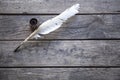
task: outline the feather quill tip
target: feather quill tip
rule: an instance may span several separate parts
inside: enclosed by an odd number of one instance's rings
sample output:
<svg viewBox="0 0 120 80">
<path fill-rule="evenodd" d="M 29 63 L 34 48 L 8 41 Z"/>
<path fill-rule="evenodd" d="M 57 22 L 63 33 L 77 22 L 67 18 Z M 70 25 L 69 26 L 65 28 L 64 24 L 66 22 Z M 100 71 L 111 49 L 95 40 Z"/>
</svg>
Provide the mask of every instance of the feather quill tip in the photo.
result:
<svg viewBox="0 0 120 80">
<path fill-rule="evenodd" d="M 21 46 L 20 44 L 14 51 L 15 52 L 17 52 Z"/>
</svg>

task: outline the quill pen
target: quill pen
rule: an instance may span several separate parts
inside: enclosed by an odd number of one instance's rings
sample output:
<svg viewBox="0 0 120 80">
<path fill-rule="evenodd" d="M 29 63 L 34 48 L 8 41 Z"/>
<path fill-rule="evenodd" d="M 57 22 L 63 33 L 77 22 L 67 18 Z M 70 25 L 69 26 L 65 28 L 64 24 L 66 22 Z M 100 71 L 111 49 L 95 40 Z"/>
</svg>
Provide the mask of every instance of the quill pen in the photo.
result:
<svg viewBox="0 0 120 80">
<path fill-rule="evenodd" d="M 37 29 L 32 33 L 22 42 L 20 44 L 14 51 L 14 52 L 18 51 L 18 50 L 24 43 L 28 41 L 28 39 L 33 38 L 37 39 L 41 37 L 41 35 L 45 35 L 50 33 L 51 32 L 52 32 L 61 27 L 62 24 L 68 19 L 78 13 L 79 13 L 79 4 L 76 4 L 71 7 L 67 9 L 59 15 L 42 23 L 38 28 L 39 29 Z"/>
</svg>

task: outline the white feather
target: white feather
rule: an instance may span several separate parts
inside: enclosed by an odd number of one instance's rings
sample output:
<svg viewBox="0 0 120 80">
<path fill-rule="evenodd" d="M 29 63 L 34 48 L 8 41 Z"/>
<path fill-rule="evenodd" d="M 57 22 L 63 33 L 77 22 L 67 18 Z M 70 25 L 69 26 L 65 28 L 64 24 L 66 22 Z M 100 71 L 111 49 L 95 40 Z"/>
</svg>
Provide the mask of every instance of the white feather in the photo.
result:
<svg viewBox="0 0 120 80">
<path fill-rule="evenodd" d="M 20 44 L 14 51 L 15 53 L 26 41 L 27 43 L 28 39 L 33 38 L 37 38 L 35 39 L 41 38 L 41 35 L 38 34 L 46 35 L 44 34 L 50 34 L 48 33 L 52 32 L 61 27 L 62 24 L 69 18 L 73 16 L 79 12 L 78 9 L 79 11 L 79 4 L 76 4 L 71 7 L 67 9 L 59 15 L 51 19 L 46 21 L 39 26 L 38 29 L 37 29 L 31 34 L 22 42 Z"/>
<path fill-rule="evenodd" d="M 37 34 L 44 34 L 42 35 L 46 34 L 50 34 L 48 33 L 52 32 L 61 27 L 61 26 L 65 21 L 79 12 L 78 9 L 79 11 L 79 4 L 76 4 L 71 7 L 67 9 L 59 15 L 53 18 L 46 21 L 38 27 L 38 32 L 34 35 L 34 39 L 35 38 L 37 39 L 41 37 L 41 36 Z"/>
</svg>

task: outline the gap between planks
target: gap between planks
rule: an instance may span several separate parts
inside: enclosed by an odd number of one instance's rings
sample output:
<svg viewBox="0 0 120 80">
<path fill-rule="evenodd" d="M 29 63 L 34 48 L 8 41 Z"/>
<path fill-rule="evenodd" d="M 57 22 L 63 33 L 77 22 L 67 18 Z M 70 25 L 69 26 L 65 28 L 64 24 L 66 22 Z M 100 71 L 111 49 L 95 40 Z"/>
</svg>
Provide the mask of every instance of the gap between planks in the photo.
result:
<svg viewBox="0 0 120 80">
<path fill-rule="evenodd" d="M 120 66 L 0 66 L 0 68 L 120 68 Z"/>
<path fill-rule="evenodd" d="M 116 40 L 120 40 L 120 38 L 98 38 L 100 39 L 92 38 L 89 38 L 85 39 L 36 39 L 38 40 L 33 39 L 27 40 L 29 41 L 33 41 L 37 42 L 42 41 L 80 41 L 89 40 L 87 41 L 92 40 L 90 41 L 95 40 L 101 40 L 99 41 L 104 40 L 114 40 L 112 41 Z M 23 41 L 25 39 L 0 39 L 0 41 Z"/>
<path fill-rule="evenodd" d="M 59 15 L 61 13 L 0 13 L 0 15 Z M 108 12 L 104 13 L 79 13 L 75 15 L 120 15 L 120 12 Z"/>
</svg>

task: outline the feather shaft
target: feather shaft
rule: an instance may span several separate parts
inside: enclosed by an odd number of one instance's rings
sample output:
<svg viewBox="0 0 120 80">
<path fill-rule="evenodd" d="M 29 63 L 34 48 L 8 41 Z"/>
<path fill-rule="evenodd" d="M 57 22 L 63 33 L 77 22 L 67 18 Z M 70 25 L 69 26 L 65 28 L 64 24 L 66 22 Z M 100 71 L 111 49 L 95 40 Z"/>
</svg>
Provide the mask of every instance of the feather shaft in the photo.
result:
<svg viewBox="0 0 120 80">
<path fill-rule="evenodd" d="M 36 30 L 31 34 L 23 41 L 22 41 L 18 47 L 13 51 L 16 52 L 17 52 L 20 47 L 25 43 L 38 32 L 38 29 Z"/>
</svg>

